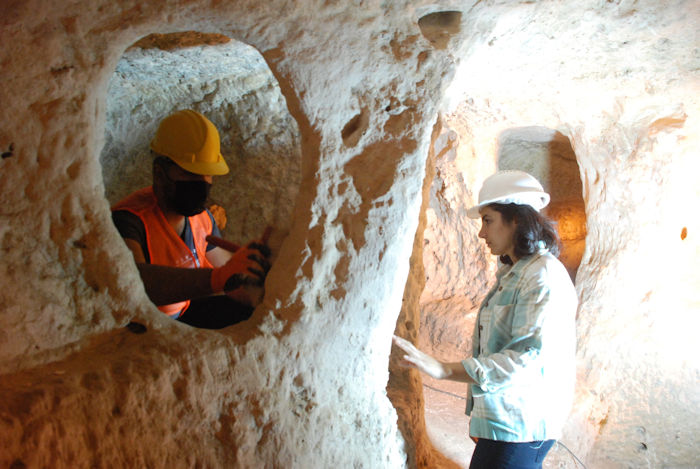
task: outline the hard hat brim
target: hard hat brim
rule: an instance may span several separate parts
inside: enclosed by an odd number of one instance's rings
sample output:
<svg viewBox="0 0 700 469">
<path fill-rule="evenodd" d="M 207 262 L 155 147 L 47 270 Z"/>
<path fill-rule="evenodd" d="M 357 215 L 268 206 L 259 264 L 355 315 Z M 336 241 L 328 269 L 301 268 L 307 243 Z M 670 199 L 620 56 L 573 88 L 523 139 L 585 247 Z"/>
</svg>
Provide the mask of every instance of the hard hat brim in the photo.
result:
<svg viewBox="0 0 700 469">
<path fill-rule="evenodd" d="M 229 172 L 229 168 L 224 159 L 220 154 L 218 161 L 210 163 L 206 162 L 185 162 L 170 158 L 172 161 L 183 169 L 189 172 L 200 175 L 209 176 L 225 175 Z"/>
<path fill-rule="evenodd" d="M 545 192 L 519 192 L 521 193 L 508 194 L 507 196 L 499 197 L 483 201 L 467 210 L 467 217 L 474 219 L 480 218 L 480 210 L 485 206 L 496 203 L 503 204 L 508 204 L 527 205 L 539 212 L 543 208 L 547 206 L 550 200 L 549 194 Z"/>
</svg>

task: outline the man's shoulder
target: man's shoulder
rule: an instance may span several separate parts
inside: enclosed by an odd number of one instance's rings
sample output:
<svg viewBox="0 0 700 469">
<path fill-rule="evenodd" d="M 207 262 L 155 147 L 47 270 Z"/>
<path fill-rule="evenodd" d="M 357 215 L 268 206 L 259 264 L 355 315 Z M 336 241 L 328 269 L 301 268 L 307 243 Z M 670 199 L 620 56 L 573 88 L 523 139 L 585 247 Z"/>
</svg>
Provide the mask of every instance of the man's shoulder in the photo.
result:
<svg viewBox="0 0 700 469">
<path fill-rule="evenodd" d="M 145 229 L 144 224 L 141 218 L 133 212 L 126 210 L 112 210 L 112 219 L 114 224 L 122 236 L 122 237 L 140 240 L 141 236 L 135 237 L 127 235 L 137 233 L 145 233 Z"/>
<path fill-rule="evenodd" d="M 112 210 L 112 217 L 113 223 L 122 238 L 136 241 L 141 247 L 147 263 L 150 263 L 145 225 L 139 216 L 127 210 Z"/>
<path fill-rule="evenodd" d="M 123 224 L 123 223 L 130 224 L 143 224 L 143 223 L 140 217 L 134 213 L 128 210 L 124 209 L 112 209 L 112 218 L 116 223 Z"/>
<path fill-rule="evenodd" d="M 153 192 L 152 186 L 149 186 L 135 191 L 128 195 L 112 206 L 112 211 L 131 210 L 136 210 L 153 205 L 155 202 L 155 196 Z"/>
</svg>

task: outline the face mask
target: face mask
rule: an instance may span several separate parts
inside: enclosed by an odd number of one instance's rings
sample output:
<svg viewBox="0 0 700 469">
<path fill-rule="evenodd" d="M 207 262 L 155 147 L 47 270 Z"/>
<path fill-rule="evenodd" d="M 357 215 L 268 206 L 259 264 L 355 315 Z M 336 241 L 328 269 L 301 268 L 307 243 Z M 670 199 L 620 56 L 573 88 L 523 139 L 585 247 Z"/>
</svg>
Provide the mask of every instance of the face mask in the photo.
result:
<svg viewBox="0 0 700 469">
<path fill-rule="evenodd" d="M 212 185 L 204 181 L 174 181 L 174 194 L 168 194 L 168 205 L 178 214 L 189 217 L 200 213 L 205 210 L 205 205 Z"/>
</svg>

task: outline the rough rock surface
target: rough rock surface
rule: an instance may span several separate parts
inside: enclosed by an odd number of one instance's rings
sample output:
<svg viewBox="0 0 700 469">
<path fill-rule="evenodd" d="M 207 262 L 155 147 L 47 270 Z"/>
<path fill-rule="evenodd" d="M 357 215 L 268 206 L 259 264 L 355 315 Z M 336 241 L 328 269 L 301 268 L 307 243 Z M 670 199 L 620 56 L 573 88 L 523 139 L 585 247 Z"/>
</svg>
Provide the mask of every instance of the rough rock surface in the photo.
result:
<svg viewBox="0 0 700 469">
<path fill-rule="evenodd" d="M 230 169 L 229 174 L 215 178 L 210 199 L 212 203 L 225 208 L 230 221 L 222 232 L 225 237 L 240 243 L 257 238 L 270 226 L 283 233 L 289 229 L 301 175 L 301 159 L 298 127 L 289 112 L 276 80 L 259 52 L 250 46 L 233 40 L 220 45 L 189 44 L 194 40 L 204 41 L 208 38 L 181 34 L 171 34 L 137 42 L 158 45 L 150 48 L 131 47 L 121 58 L 110 81 L 107 97 L 105 144 L 100 157 L 107 199 L 113 204 L 136 189 L 150 185 L 152 169 L 148 146 L 162 117 L 178 109 L 194 109 L 208 116 L 220 131 L 222 150 Z"/>
<path fill-rule="evenodd" d="M 67 2 L 59 9 L 52 2 L 4 2 L 1 19 L 3 37 L 12 38 L 1 48 L 3 113 L 0 144 L 13 154 L 2 160 L 2 280 L 13 287 L 2 292 L 3 345 L 0 355 L 3 403 L 0 436 L 2 465 L 48 466 L 257 467 L 403 467 L 406 455 L 395 412 L 386 395 L 390 341 L 403 296 L 418 218 L 430 133 L 452 63 L 448 53 L 437 49 L 421 35 L 412 6 L 400 2 L 388 7 L 373 2 L 360 8 L 323 2 L 239 2 L 133 3 Z M 112 227 L 98 158 L 105 142 L 108 85 L 125 49 L 147 33 L 192 30 L 224 34 L 258 49 L 275 77 L 300 133 L 301 177 L 289 234 L 267 279 L 265 300 L 248 323 L 222 332 L 196 331 L 164 319 L 147 300 L 128 252 Z M 193 102 L 203 99 L 206 90 L 191 89 Z"/>
<path fill-rule="evenodd" d="M 697 323 L 699 272 L 693 265 L 698 255 L 698 238 L 690 239 L 699 222 L 690 209 L 698 202 L 697 163 L 692 162 L 698 150 L 698 93 L 700 89 L 698 35 L 699 10 L 694 2 L 622 2 L 553 3 L 549 2 L 482 4 L 470 11 L 463 28 L 473 36 L 462 44 L 465 53 L 450 87 L 445 129 L 457 132 L 454 163 L 445 158 L 446 172 L 465 172 L 466 197 L 444 197 L 439 190 L 430 206 L 438 223 L 426 230 L 425 269 L 441 288 L 423 292 L 422 322 L 447 335 L 441 343 L 436 332 L 421 331 L 424 340 L 446 359 L 459 359 L 469 339 L 457 344 L 451 325 L 473 322 L 471 301 L 453 305 L 449 285 L 474 284 L 474 288 L 457 290 L 478 300 L 484 280 L 471 272 L 471 279 L 452 275 L 453 267 L 438 256 L 460 248 L 461 238 L 450 227 L 469 223 L 455 218 L 473 202 L 481 180 L 507 159 L 520 160 L 524 149 L 532 156 L 531 167 L 537 173 L 543 139 L 527 129 L 547 129 L 556 136 L 547 150 L 551 154 L 568 154 L 558 133 L 567 138 L 578 162 L 585 220 L 585 252 L 580 239 L 583 233 L 581 202 L 561 193 L 566 203 L 552 209 L 570 243 L 570 272 L 582 256 L 575 280 L 580 297 L 578 320 L 579 379 L 577 400 L 563 442 L 591 467 L 696 467 L 698 390 L 696 384 L 699 364 L 689 346 Z M 571 457 L 563 452 L 548 463 L 576 467 Z M 547 164 L 550 185 L 563 177 L 556 164 Z M 563 187 L 575 184 L 568 170 Z"/>
<path fill-rule="evenodd" d="M 420 381 L 414 372 L 395 371 L 387 399 L 391 332 L 407 333 L 451 359 L 465 351 L 475 308 L 490 282 L 494 262 L 476 240 L 478 224 L 463 217 L 484 177 L 498 167 L 514 129 L 539 128 L 566 137 L 577 160 L 586 222 L 585 249 L 575 278 L 580 297 L 578 398 L 563 440 L 590 467 L 695 467 L 698 463 L 698 366 L 692 346 L 699 308 L 700 223 L 692 210 L 700 199 L 696 158 L 700 145 L 699 9 L 695 0 L 542 2 L 456 1 L 329 2 L 318 0 L 132 2 L 12 0 L 0 4 L 0 103 L 0 249 L 0 396 L 0 465 L 19 467 L 447 467 L 452 464 L 434 452 L 422 427 Z M 236 174 L 255 174 L 260 180 L 229 179 L 217 199 L 231 212 L 250 216 L 234 238 L 255 236 L 263 225 L 272 224 L 287 233 L 266 283 L 264 301 L 250 321 L 219 332 L 195 330 L 164 318 L 148 300 L 130 256 L 110 222 L 109 203 L 144 180 L 129 172 L 139 154 L 117 155 L 120 142 L 141 149 L 154 119 L 185 101 L 209 113 L 225 131 L 225 146 L 240 156 Z M 197 62 L 241 41 L 258 50 L 278 84 L 283 103 L 258 58 L 246 61 L 252 82 L 238 83 L 227 71 L 197 80 L 198 68 L 183 69 L 183 82 L 164 92 L 144 78 L 148 99 L 130 90 L 110 105 L 110 85 L 119 66 L 161 64 L 176 55 Z M 165 50 L 126 49 L 148 34 L 193 31 L 230 36 L 232 43 Z M 425 185 L 426 161 L 432 148 L 435 179 Z M 136 120 L 126 128 L 117 114 L 132 109 Z M 296 124 L 279 113 L 284 105 Z M 561 456 L 559 467 L 575 467 Z"/>
</svg>

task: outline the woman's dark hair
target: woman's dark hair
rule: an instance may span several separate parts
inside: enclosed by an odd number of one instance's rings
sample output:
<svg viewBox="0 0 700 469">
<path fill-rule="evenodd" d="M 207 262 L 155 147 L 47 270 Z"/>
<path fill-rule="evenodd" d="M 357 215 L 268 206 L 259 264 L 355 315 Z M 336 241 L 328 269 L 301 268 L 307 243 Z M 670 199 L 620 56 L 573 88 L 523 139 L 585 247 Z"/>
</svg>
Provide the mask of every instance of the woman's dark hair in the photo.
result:
<svg viewBox="0 0 700 469">
<path fill-rule="evenodd" d="M 514 252 L 518 259 L 534 254 L 540 249 L 540 240 L 553 256 L 559 256 L 561 242 L 553 222 L 528 205 L 512 204 L 501 204 L 495 203 L 487 206 L 500 213 L 503 221 L 509 223 L 515 220 L 516 228 L 513 236 Z M 502 255 L 499 260 L 506 264 L 514 264 L 508 255 Z"/>
</svg>

